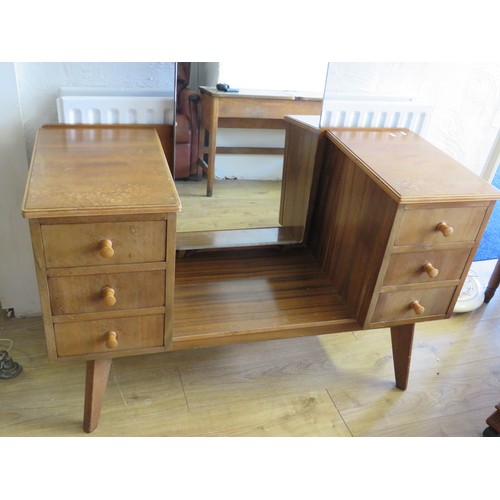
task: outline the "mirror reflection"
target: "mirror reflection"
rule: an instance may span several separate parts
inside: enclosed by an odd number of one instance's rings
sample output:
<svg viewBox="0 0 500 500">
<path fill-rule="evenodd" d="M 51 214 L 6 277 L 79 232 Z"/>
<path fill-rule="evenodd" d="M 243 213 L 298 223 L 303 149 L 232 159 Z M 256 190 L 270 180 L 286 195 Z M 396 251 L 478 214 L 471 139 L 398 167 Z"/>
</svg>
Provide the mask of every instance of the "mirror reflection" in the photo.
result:
<svg viewBox="0 0 500 500">
<path fill-rule="evenodd" d="M 491 124 L 498 123 L 500 66 L 492 63 L 379 63 L 375 62 L 312 64 L 308 67 L 302 62 L 288 68 L 276 67 L 276 62 L 256 65 L 215 62 L 189 64 L 189 79 L 182 83 L 196 93 L 200 102 L 197 133 L 199 153 L 191 156 L 191 170 L 184 177 L 177 172 L 177 187 L 183 201 L 183 211 L 179 219 L 178 232 L 185 233 L 256 228 L 280 228 L 280 205 L 283 201 L 282 192 L 284 130 L 277 116 L 268 113 L 269 108 L 279 108 L 280 115 L 303 115 L 303 119 L 322 127 L 335 126 L 366 127 L 402 127 L 411 129 L 487 180 L 491 180 L 494 167 L 498 162 L 493 150 L 499 129 Z M 298 100 L 285 102 L 285 92 L 293 93 Z M 216 91 L 217 82 L 227 84 L 227 91 Z M 257 232 L 248 241 L 256 243 Z M 212 242 L 206 241 L 202 245 L 210 246 Z M 315 101 L 316 108 L 309 107 Z"/>
<path fill-rule="evenodd" d="M 284 68 L 282 63 L 274 62 L 255 64 L 241 63 L 205 62 L 178 63 L 177 90 L 178 97 L 175 177 L 177 189 L 182 200 L 183 209 L 178 220 L 178 232 L 183 233 L 225 230 L 243 230 L 251 228 L 278 228 L 280 207 L 285 133 L 283 116 L 290 114 L 320 115 L 327 68 L 327 63 L 297 63 Z M 223 82 L 229 87 L 228 91 L 218 91 L 216 85 Z M 180 143 L 180 136 L 191 141 L 191 149 Z M 192 135 L 184 133 L 190 120 Z M 179 111 L 186 114 L 179 118 Z"/>
<path fill-rule="evenodd" d="M 398 62 L 335 62 L 328 65 L 327 81 L 321 121 L 323 126 L 338 126 L 342 120 L 350 126 L 400 126 L 410 128 L 477 174 L 491 181 L 493 165 L 497 164 L 496 157 L 490 158 L 499 129 L 500 109 L 500 63 Z"/>
<path fill-rule="evenodd" d="M 488 181 L 492 179 L 499 159 L 500 89 L 500 63 L 459 63 L 295 62 L 273 61 L 254 63 L 197 62 L 185 63 L 16 63 L 19 100 L 23 115 L 28 157 L 31 153 L 36 130 L 45 123 L 120 124 L 148 123 L 158 129 L 170 166 L 175 170 L 176 184 L 183 203 L 183 210 L 178 221 L 178 230 L 185 234 L 213 232 L 219 230 L 280 229 L 285 136 L 282 116 L 303 113 L 304 118 L 312 114 L 324 126 L 402 126 L 412 128 L 432 143 Z M 119 112 L 119 101 L 125 98 L 142 102 L 133 109 L 147 112 L 144 117 Z M 150 106 L 145 104 L 150 98 L 159 104 L 161 116 L 151 116 Z M 238 92 L 215 92 L 216 83 L 225 83 Z M 250 243 L 255 241 L 255 233 L 243 235 Z M 175 121 L 172 111 L 175 97 Z M 279 114 L 267 114 L 269 109 Z M 213 113 L 217 103 L 219 112 Z"/>
</svg>

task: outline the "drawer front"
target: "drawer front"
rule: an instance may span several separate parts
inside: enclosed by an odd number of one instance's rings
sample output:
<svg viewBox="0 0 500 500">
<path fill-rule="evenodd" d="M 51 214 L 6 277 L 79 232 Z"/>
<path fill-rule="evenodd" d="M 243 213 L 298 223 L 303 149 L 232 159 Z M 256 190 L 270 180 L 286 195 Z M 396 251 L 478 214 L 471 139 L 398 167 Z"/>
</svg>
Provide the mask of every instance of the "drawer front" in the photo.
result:
<svg viewBox="0 0 500 500">
<path fill-rule="evenodd" d="M 87 266 L 151 262 L 160 262 L 165 260 L 166 234 L 166 221 L 140 221 L 138 222 L 126 222 L 81 224 L 42 225 L 42 235 L 47 268 Z"/>
<path fill-rule="evenodd" d="M 425 244 L 434 244 L 460 242 L 474 242 L 484 217 L 487 206 L 449 208 L 411 209 L 405 210 L 395 243 L 396 246 L 404 245 Z M 453 233 L 446 236 L 436 227 L 443 222 L 453 228 Z"/>
<path fill-rule="evenodd" d="M 437 281 L 458 280 L 461 276 L 470 253 L 470 248 L 442 251 L 438 251 L 414 252 L 395 254 L 391 256 L 384 280 L 384 286 L 418 283 L 429 283 Z"/>
<path fill-rule="evenodd" d="M 437 287 L 418 290 L 401 291 L 397 292 L 380 293 L 377 304 L 371 323 L 387 323 L 402 320 L 407 320 L 411 321 L 425 318 L 445 315 L 455 292 L 456 287 Z M 425 309 L 418 314 L 412 307 L 414 300 Z"/>
<path fill-rule="evenodd" d="M 121 273 L 99 274 L 64 277 L 53 277 L 48 279 L 51 305 L 53 315 L 69 314 L 143 308 L 161 306 L 165 305 L 165 271 L 156 271 Z"/>
<path fill-rule="evenodd" d="M 153 315 L 151 316 L 142 316 L 62 323 L 56 323 L 54 326 L 58 356 L 70 356 L 150 348 L 163 346 L 164 332 L 164 315 Z"/>
</svg>

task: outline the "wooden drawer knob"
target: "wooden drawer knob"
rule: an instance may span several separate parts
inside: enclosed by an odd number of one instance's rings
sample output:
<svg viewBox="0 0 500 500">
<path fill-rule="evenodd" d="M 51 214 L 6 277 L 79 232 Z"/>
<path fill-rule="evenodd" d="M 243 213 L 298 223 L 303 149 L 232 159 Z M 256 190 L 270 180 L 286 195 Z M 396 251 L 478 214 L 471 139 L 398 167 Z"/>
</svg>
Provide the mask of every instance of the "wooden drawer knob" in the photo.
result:
<svg viewBox="0 0 500 500">
<path fill-rule="evenodd" d="M 434 278 L 439 274 L 439 270 L 436 268 L 430 263 L 426 263 L 423 267 L 424 271 L 427 273 L 430 278 Z"/>
<path fill-rule="evenodd" d="M 99 254 L 104 258 L 110 258 L 114 256 L 114 252 L 112 240 L 104 239 L 99 242 Z"/>
<path fill-rule="evenodd" d="M 106 306 L 114 306 L 116 303 L 115 290 L 109 286 L 105 286 L 101 289 L 101 293 L 102 301 Z"/>
<path fill-rule="evenodd" d="M 417 315 L 421 315 L 425 312 L 425 308 L 416 300 L 415 300 L 410 303 L 410 307 Z"/>
<path fill-rule="evenodd" d="M 110 349 L 114 349 L 118 347 L 117 334 L 115 331 L 110 331 L 105 334 L 105 343 L 106 347 Z"/>
<path fill-rule="evenodd" d="M 453 234 L 454 230 L 453 227 L 450 226 L 444 222 L 440 222 L 436 227 L 436 230 L 440 231 L 443 235 L 443 236 L 447 237 Z"/>
</svg>

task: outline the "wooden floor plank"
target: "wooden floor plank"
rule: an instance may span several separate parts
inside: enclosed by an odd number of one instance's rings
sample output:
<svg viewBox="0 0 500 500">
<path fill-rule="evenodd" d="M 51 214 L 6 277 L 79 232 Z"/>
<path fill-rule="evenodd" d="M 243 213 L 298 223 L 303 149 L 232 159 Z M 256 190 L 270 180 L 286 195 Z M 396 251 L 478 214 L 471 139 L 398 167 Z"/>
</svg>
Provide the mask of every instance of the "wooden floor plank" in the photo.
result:
<svg viewBox="0 0 500 500">
<path fill-rule="evenodd" d="M 279 212 L 281 192 L 281 181 L 230 180 L 216 179 L 212 197 L 206 197 L 206 182 L 176 181 L 176 187 L 182 202 L 182 211 L 178 214 L 177 227 L 178 232 L 275 227 L 279 225 Z"/>
</svg>

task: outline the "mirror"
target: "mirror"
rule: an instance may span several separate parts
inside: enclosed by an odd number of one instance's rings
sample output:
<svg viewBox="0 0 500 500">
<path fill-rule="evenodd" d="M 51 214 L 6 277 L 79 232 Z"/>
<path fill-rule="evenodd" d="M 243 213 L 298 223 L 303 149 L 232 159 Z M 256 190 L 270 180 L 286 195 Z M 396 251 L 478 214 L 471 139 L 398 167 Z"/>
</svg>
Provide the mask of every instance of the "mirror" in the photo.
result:
<svg viewBox="0 0 500 500">
<path fill-rule="evenodd" d="M 343 119 L 351 126 L 365 126 L 371 119 L 374 126 L 400 126 L 410 128 L 477 174 L 488 179 L 488 157 L 498 133 L 500 101 L 499 87 L 500 77 L 500 63 L 398 62 L 334 62 L 329 63 L 321 123 L 323 127 L 337 125 Z M 349 101 L 357 101 L 356 105 L 348 106 Z"/>
<path fill-rule="evenodd" d="M 499 130 L 491 124 L 498 123 L 500 67 L 499 63 L 420 63 L 334 62 L 324 66 L 324 96 L 319 114 L 321 126 L 386 127 L 405 127 L 413 130 L 479 175 L 487 176 L 487 160 Z M 244 233 L 243 244 L 260 242 L 258 230 L 279 228 L 278 216 L 280 207 L 282 155 L 253 154 L 241 155 L 240 147 L 252 148 L 256 145 L 279 148 L 278 141 L 283 141 L 283 130 L 238 128 L 241 122 L 226 123 L 219 123 L 215 172 L 216 178 L 212 197 L 206 197 L 206 178 L 193 182 L 180 180 L 176 182 L 183 204 L 183 211 L 179 218 L 179 234 L 196 232 L 202 240 L 202 234 L 213 236 L 198 244 L 202 246 L 224 246 L 226 239 L 216 240 L 214 235 L 222 230 L 227 238 L 228 229 Z M 242 88 L 248 87 L 232 73 L 237 67 L 220 63 L 192 63 L 191 89 L 203 86 L 214 87 L 216 83 L 228 83 L 231 87 Z M 249 66 L 247 76 L 250 86 L 256 89 L 272 86 L 267 80 L 257 81 L 257 68 Z M 261 176 L 272 171 L 271 178 L 247 179 L 247 172 Z M 263 66 L 260 72 L 266 76 L 273 73 L 272 68 Z M 282 81 L 278 87 L 294 88 Z M 238 186 L 248 184 L 248 189 L 238 190 Z M 235 130 L 219 125 L 237 126 Z M 273 161 L 280 165 L 277 169 L 272 166 Z M 248 65 L 241 64 L 240 71 Z"/>
<path fill-rule="evenodd" d="M 200 172 L 187 178 L 181 172 L 179 154 L 176 158 L 176 185 L 183 204 L 183 211 L 179 215 L 177 225 L 178 234 L 182 239 L 192 233 L 195 238 L 211 238 L 203 244 L 221 246 L 221 239 L 231 236 L 226 231 L 231 230 L 245 241 L 254 242 L 266 232 L 274 234 L 270 241 L 276 241 L 276 230 L 280 227 L 279 220 L 285 134 L 283 116 L 290 114 L 313 114 L 320 115 L 327 68 L 327 63 L 301 63 L 276 71 L 276 63 L 225 63 L 221 62 L 201 63 L 192 62 L 190 69 L 189 90 L 200 90 L 203 103 L 201 113 L 201 151 L 199 155 L 204 165 L 202 177 Z M 226 83 L 239 92 L 219 92 L 215 90 L 216 83 Z M 211 167 L 215 172 L 215 180 L 207 193 L 207 174 Z M 214 131 L 213 120 L 217 120 L 218 126 Z M 218 230 L 226 232 L 215 235 Z M 219 237 L 216 243 L 214 237 Z"/>
<path fill-rule="evenodd" d="M 27 146 L 27 156 L 31 157 L 37 129 L 45 124 L 63 123 L 68 124 L 104 124 L 113 123 L 130 124 L 147 123 L 151 124 L 160 123 L 173 129 L 175 63 L 169 62 L 17 62 L 15 66 L 19 100 Z M 147 104 L 150 100 L 155 103 L 153 107 Z M 125 105 L 130 99 L 132 106 Z"/>
</svg>

